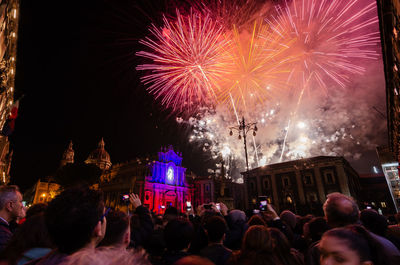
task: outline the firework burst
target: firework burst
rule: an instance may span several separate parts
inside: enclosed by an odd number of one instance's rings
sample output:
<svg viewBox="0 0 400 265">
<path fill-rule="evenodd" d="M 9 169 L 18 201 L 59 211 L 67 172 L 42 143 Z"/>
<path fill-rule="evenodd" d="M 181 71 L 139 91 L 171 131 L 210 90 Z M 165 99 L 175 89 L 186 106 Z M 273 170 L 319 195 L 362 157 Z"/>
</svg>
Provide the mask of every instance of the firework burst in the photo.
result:
<svg viewBox="0 0 400 265">
<path fill-rule="evenodd" d="M 351 78 L 351 74 L 362 74 L 365 70 L 363 63 L 367 59 L 378 59 L 377 49 L 379 41 L 378 20 L 376 16 L 376 3 L 372 0 L 351 0 L 347 1 L 339 0 L 294 0 L 290 3 L 286 2 L 281 6 L 276 6 L 276 14 L 266 19 L 272 31 L 285 39 L 294 39 L 285 57 L 293 59 L 292 70 L 288 77 L 288 81 L 303 88 L 316 87 L 326 89 L 331 86 L 344 88 Z"/>
<path fill-rule="evenodd" d="M 169 21 L 164 16 L 164 25 L 161 29 L 153 25 L 150 29 L 152 37 L 148 37 L 139 42 L 149 47 L 151 51 L 139 51 L 136 55 L 152 60 L 152 63 L 139 65 L 136 70 L 148 71 L 146 75 L 141 79 L 146 85 L 150 85 L 147 90 L 161 100 L 161 104 L 178 112 L 196 109 L 196 107 L 203 105 L 209 105 L 214 103 L 219 93 L 220 89 L 217 85 L 227 69 L 231 66 L 226 48 L 229 46 L 229 41 L 225 38 L 222 26 L 215 22 L 208 16 L 193 11 L 187 16 L 182 16 L 177 9 L 177 17 L 175 21 Z"/>
</svg>

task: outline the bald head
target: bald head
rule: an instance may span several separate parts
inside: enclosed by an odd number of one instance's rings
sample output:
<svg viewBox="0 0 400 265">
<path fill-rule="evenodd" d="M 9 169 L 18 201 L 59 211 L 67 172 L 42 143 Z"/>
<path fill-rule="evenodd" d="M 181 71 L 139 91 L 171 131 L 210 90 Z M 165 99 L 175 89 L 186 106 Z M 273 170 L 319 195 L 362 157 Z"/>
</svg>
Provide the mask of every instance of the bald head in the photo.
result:
<svg viewBox="0 0 400 265">
<path fill-rule="evenodd" d="M 359 222 L 359 208 L 355 202 L 352 198 L 347 196 L 340 193 L 335 192 L 335 193 L 328 194 L 327 199 L 324 204 L 323 208 L 326 220 L 330 227 L 341 227 L 352 224 L 355 224 Z"/>
</svg>

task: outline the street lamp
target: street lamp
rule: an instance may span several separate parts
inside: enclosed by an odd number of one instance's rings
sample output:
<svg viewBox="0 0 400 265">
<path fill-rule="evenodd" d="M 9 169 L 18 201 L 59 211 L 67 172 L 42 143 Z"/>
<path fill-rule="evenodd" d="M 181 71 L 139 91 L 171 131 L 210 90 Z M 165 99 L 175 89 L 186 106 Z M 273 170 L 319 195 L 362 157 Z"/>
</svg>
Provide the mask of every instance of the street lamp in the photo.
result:
<svg viewBox="0 0 400 265">
<path fill-rule="evenodd" d="M 246 162 L 246 170 L 248 173 L 249 169 L 248 160 L 247 147 L 246 136 L 248 132 L 252 130 L 253 132 L 253 136 L 256 136 L 256 132 L 258 129 L 256 125 L 258 123 L 248 123 L 246 124 L 244 116 L 243 116 L 241 121 L 240 121 L 238 126 L 234 126 L 229 128 L 230 130 L 230 136 L 234 135 L 233 134 L 233 130 L 239 131 L 238 132 L 238 138 L 240 141 L 243 136 Z"/>
</svg>

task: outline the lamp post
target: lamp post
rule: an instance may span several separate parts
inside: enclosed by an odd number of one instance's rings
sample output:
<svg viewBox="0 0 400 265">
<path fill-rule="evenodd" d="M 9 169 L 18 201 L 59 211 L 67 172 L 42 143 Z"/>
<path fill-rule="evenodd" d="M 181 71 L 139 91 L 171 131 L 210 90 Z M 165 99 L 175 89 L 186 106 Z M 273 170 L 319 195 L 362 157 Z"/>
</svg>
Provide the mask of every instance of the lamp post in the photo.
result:
<svg viewBox="0 0 400 265">
<path fill-rule="evenodd" d="M 234 126 L 229 128 L 230 129 L 230 133 L 231 137 L 233 134 L 233 130 L 239 131 L 238 132 L 238 137 L 239 141 L 243 136 L 245 155 L 246 161 L 246 172 L 250 171 L 249 170 L 248 158 L 247 147 L 246 137 L 247 133 L 251 130 L 253 131 L 253 136 L 256 136 L 256 132 L 258 129 L 256 125 L 258 123 L 247 123 L 246 125 L 245 119 L 243 116 L 241 121 L 240 121 L 238 126 Z"/>
</svg>

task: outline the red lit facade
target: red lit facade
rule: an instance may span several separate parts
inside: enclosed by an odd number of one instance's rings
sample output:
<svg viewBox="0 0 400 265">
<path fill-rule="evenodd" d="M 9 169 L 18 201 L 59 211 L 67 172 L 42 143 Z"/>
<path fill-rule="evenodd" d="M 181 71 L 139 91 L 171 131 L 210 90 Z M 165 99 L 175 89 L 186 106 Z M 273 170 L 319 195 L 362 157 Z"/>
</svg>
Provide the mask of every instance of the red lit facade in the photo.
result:
<svg viewBox="0 0 400 265">
<path fill-rule="evenodd" d="M 186 210 L 186 202 L 193 200 L 193 187 L 187 182 L 186 173 L 186 169 L 182 165 L 182 155 L 174 151 L 172 147 L 168 147 L 161 150 L 156 157 L 152 158 L 140 159 L 113 165 L 110 169 L 105 171 L 101 178 L 100 187 L 104 192 L 106 204 L 111 207 L 122 209 L 126 207 L 120 198 L 122 194 L 134 192 L 139 195 L 144 206 L 148 207 L 152 211 L 158 214 L 163 214 L 167 207 L 172 206 L 183 212 Z"/>
</svg>

